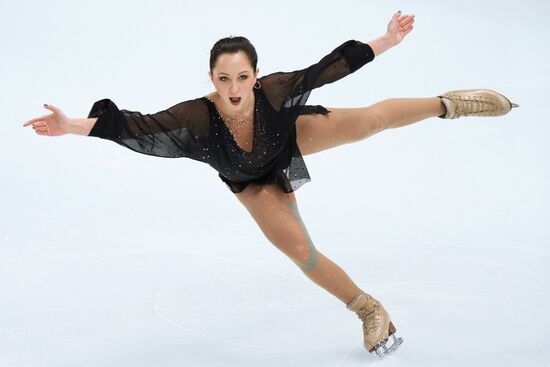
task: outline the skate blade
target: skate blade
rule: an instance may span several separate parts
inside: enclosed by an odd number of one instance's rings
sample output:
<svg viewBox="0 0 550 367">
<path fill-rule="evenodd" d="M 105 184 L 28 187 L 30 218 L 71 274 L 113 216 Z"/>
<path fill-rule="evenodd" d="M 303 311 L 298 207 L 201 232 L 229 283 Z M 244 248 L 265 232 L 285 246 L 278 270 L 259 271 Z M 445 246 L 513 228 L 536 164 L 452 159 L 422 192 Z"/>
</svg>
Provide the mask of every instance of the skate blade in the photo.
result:
<svg viewBox="0 0 550 367">
<path fill-rule="evenodd" d="M 396 338 L 395 334 L 390 335 L 392 336 L 393 342 L 391 346 L 386 346 L 387 339 L 381 342 L 375 347 L 375 351 L 379 358 L 382 359 L 390 355 L 398 349 L 401 344 L 402 344 L 403 340 L 402 338 Z"/>
</svg>

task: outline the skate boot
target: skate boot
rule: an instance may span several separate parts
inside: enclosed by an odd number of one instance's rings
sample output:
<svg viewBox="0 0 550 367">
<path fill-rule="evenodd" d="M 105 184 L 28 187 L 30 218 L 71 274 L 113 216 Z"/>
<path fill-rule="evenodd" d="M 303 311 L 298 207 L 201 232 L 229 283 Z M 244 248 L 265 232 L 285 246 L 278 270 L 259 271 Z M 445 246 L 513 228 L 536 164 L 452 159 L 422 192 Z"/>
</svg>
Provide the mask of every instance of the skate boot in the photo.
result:
<svg viewBox="0 0 550 367">
<path fill-rule="evenodd" d="M 396 329 L 391 321 L 387 312 L 381 304 L 376 299 L 365 293 L 361 293 L 346 306 L 349 310 L 356 312 L 359 318 L 363 323 L 364 346 L 371 354 L 374 350 L 381 359 L 393 353 L 399 347 L 403 340 L 395 337 L 395 333 Z M 385 346 L 389 336 L 392 336 L 393 342 L 391 346 Z"/>
<path fill-rule="evenodd" d="M 486 89 L 471 89 L 467 90 L 459 90 L 451 91 L 439 96 L 447 110 L 446 114 L 437 117 L 448 119 L 454 119 L 463 116 L 499 116 L 507 114 L 513 107 L 519 107 L 519 105 L 511 102 L 503 95 L 494 91 Z"/>
</svg>

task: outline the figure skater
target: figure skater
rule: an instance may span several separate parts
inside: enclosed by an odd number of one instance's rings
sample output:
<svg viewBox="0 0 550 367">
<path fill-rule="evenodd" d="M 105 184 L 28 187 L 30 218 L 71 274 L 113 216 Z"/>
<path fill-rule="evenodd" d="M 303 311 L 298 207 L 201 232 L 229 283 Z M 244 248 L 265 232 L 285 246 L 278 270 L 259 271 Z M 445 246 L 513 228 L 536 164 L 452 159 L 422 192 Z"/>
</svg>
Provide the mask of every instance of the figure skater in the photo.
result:
<svg viewBox="0 0 550 367">
<path fill-rule="evenodd" d="M 379 301 L 359 288 L 341 268 L 316 249 L 299 214 L 294 191 L 311 180 L 302 156 L 357 142 L 384 130 L 403 126 L 432 117 L 454 119 L 463 116 L 500 116 L 518 106 L 499 93 L 485 89 L 456 90 L 428 98 L 401 98 L 387 99 L 364 108 L 329 108 L 305 105 L 312 90 L 347 76 L 392 47 L 398 45 L 413 28 L 414 15 L 403 15 L 399 11 L 392 16 L 385 34 L 367 43 L 351 40 L 343 43 L 315 64 L 294 72 L 277 72 L 258 78 L 257 55 L 253 45 L 244 37 L 230 36 L 217 41 L 211 50 L 209 76 L 216 90 L 205 96 L 181 102 L 157 113 L 147 114 L 118 108 L 109 98 L 94 102 L 87 118 L 68 118 L 57 106 L 43 105 L 52 113 L 26 121 L 23 126 L 32 125 L 37 135 L 58 136 L 70 133 L 107 139 L 139 153 L 168 158 L 187 157 L 210 165 L 229 189 L 246 208 L 269 241 L 293 261 L 307 277 L 343 302 L 362 322 L 364 348 L 382 358 L 394 352 L 403 340 L 395 336 L 396 329 L 385 309 Z M 385 345 L 391 335 L 393 343 Z"/>
</svg>

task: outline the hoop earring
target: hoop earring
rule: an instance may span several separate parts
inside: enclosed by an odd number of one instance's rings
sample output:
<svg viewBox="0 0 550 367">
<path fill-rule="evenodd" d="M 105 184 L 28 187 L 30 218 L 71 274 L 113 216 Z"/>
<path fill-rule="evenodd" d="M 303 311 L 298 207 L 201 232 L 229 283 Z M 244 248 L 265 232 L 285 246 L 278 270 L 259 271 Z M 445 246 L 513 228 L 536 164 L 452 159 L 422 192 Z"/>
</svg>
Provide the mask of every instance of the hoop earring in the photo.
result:
<svg viewBox="0 0 550 367">
<path fill-rule="evenodd" d="M 258 79 L 254 85 L 255 90 L 256 89 L 260 89 L 261 88 L 261 84 L 259 80 Z"/>
</svg>

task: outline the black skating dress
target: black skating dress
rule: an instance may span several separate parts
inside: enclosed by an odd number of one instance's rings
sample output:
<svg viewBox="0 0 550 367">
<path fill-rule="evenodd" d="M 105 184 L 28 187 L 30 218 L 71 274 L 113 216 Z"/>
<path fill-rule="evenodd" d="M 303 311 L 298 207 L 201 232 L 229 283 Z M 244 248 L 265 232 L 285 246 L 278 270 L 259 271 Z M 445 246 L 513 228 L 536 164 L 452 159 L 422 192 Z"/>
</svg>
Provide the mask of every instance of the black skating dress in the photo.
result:
<svg viewBox="0 0 550 367">
<path fill-rule="evenodd" d="M 139 153 L 161 157 L 172 158 L 186 157 L 208 164 L 216 170 L 220 178 L 234 194 L 242 191 L 251 181 L 259 184 L 275 182 L 287 193 L 294 191 L 311 179 L 296 141 L 296 120 L 300 114 L 320 113 L 325 115 L 330 112 L 321 106 L 307 106 L 306 102 L 312 90 L 345 77 L 374 59 L 374 52 L 368 44 L 353 40 L 348 40 L 318 62 L 304 69 L 291 72 L 276 72 L 257 79 L 262 83 L 259 89 L 254 88 L 255 98 L 253 129 L 253 147 L 250 153 L 240 148 L 213 103 L 206 96 L 181 102 L 165 110 L 150 114 L 118 108 L 109 98 L 95 101 L 87 117 L 98 119 L 88 135 L 110 140 Z"/>
</svg>

